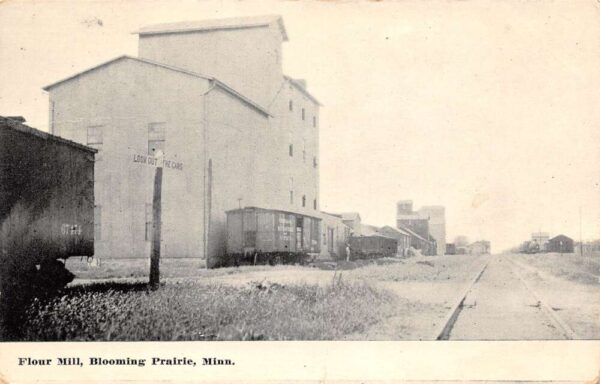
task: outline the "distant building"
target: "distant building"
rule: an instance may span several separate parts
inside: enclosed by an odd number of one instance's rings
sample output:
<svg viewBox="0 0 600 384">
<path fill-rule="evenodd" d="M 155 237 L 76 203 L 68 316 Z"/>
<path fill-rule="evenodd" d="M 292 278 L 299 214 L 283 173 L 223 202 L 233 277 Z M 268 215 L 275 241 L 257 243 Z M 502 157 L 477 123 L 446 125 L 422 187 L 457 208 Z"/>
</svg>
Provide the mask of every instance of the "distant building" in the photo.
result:
<svg viewBox="0 0 600 384">
<path fill-rule="evenodd" d="M 399 225 L 397 229 L 407 232 L 410 236 L 410 247 L 421 251 L 421 254 L 431 256 L 436 254 L 436 248 L 435 243 L 421 236 L 409 228 Z"/>
<path fill-rule="evenodd" d="M 413 211 L 413 204 L 411 200 L 402 200 L 397 203 L 397 227 L 407 228 L 416 233 L 420 236 L 425 239 L 429 238 L 430 233 L 429 230 L 429 217 L 427 216 L 423 217 L 420 213 Z"/>
<path fill-rule="evenodd" d="M 446 249 L 445 254 L 450 255 L 455 255 L 456 253 L 456 245 L 453 243 L 447 243 L 446 245 Z"/>
<path fill-rule="evenodd" d="M 468 246 L 468 253 L 476 255 L 489 254 L 490 254 L 491 248 L 490 243 L 489 241 L 481 240 L 482 241 L 477 241 L 473 243 Z"/>
<path fill-rule="evenodd" d="M 545 252 L 547 249 L 547 245 L 550 238 L 549 233 L 545 232 L 535 232 L 531 234 L 531 241 L 537 243 L 540 252 Z"/>
<path fill-rule="evenodd" d="M 445 210 L 444 206 L 424 206 L 417 212 L 423 217 L 429 217 L 429 231 L 431 236 L 436 240 L 437 248 L 437 255 L 443 255 L 446 250 L 446 233 Z"/>
<path fill-rule="evenodd" d="M 361 218 L 358 212 L 347 212 L 345 213 L 341 213 L 341 216 L 344 224 L 351 228 L 353 234 L 357 236 L 362 234 L 361 231 L 362 226 L 361 222 Z"/>
<path fill-rule="evenodd" d="M 578 241 L 575 245 L 575 252 L 579 254 L 590 255 L 600 255 L 600 239 L 595 240 L 583 242 L 583 250 L 582 248 L 582 244 Z"/>
<path fill-rule="evenodd" d="M 389 226 L 386 226 L 379 228 L 378 233 L 382 234 L 388 237 L 395 238 L 397 241 L 397 255 L 402 256 L 406 256 L 411 244 L 411 237 L 410 233 L 404 230 L 396 228 Z"/>
<path fill-rule="evenodd" d="M 456 253 L 457 255 L 461 255 L 468 254 L 469 252 L 468 246 L 457 246 L 456 249 Z"/>
<path fill-rule="evenodd" d="M 360 234 L 363 236 L 375 236 L 379 234 L 379 230 L 380 228 L 376 226 L 367 224 L 361 224 Z"/>
<path fill-rule="evenodd" d="M 351 228 L 344 223 L 340 214 L 321 212 L 322 239 L 321 250 L 319 258 L 334 260 L 345 257 L 345 248 L 351 233 Z"/>
<path fill-rule="evenodd" d="M 547 244 L 547 252 L 568 253 L 574 253 L 574 243 L 573 239 L 561 234 L 550 239 Z"/>
<path fill-rule="evenodd" d="M 420 211 L 416 213 L 413 209 L 413 204 L 412 200 L 399 200 L 397 204 L 396 227 L 403 230 L 407 230 L 419 236 L 417 237 L 413 236 L 413 240 L 411 244 L 414 248 L 417 244 L 422 248 L 416 248 L 427 251 L 423 253 L 430 255 L 443 254 L 445 250 L 445 245 L 443 250 L 440 251 L 437 242 L 437 238 L 431 233 L 430 228 L 431 213 L 435 214 L 435 230 L 444 237 L 443 242 L 445 243 L 445 224 L 439 225 L 443 220 L 443 206 L 441 212 L 441 222 L 440 220 L 440 207 L 430 207 L 425 209 L 425 213 Z"/>
</svg>

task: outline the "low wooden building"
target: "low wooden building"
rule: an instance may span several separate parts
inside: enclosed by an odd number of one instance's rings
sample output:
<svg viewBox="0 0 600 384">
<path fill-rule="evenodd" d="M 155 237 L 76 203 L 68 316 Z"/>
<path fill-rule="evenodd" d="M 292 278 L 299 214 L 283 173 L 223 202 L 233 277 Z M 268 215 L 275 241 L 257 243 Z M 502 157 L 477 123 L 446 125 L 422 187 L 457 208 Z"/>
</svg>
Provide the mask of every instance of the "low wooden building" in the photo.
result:
<svg viewBox="0 0 600 384">
<path fill-rule="evenodd" d="M 447 243 L 446 245 L 446 249 L 445 254 L 450 255 L 456 255 L 457 253 L 457 251 L 456 244 L 452 243 Z"/>
<path fill-rule="evenodd" d="M 408 249 L 409 249 L 411 244 L 410 241 L 411 235 L 407 232 L 401 229 L 394 228 L 390 226 L 384 226 L 378 230 L 379 233 L 389 237 L 397 239 L 397 255 L 402 257 L 407 256 Z"/>
<path fill-rule="evenodd" d="M 320 217 L 322 221 L 321 230 L 321 239 L 322 243 L 320 249 L 319 259 L 328 260 L 336 260 L 346 258 L 346 249 L 352 229 L 347 225 L 344 222 L 341 214 L 337 214 L 321 212 Z"/>
<path fill-rule="evenodd" d="M 547 244 L 547 248 L 548 252 L 570 253 L 574 253 L 574 243 L 573 239 L 561 234 L 550 239 Z"/>
</svg>

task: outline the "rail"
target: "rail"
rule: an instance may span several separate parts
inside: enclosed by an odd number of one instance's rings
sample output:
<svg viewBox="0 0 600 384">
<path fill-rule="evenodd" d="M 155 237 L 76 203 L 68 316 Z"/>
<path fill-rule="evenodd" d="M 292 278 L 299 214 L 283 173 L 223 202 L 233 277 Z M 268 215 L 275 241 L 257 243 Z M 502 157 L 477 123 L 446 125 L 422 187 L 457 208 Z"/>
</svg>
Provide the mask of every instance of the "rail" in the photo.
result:
<svg viewBox="0 0 600 384">
<path fill-rule="evenodd" d="M 520 268 L 525 269 L 525 267 L 510 258 L 506 258 L 512 266 L 511 269 L 527 290 L 535 299 L 539 304 L 539 305 L 542 310 L 567 340 L 572 340 L 579 339 L 578 335 L 570 328 L 570 326 L 561 319 L 553 308 L 549 305 L 545 299 L 534 290 L 532 288 L 527 282 L 518 269 Z"/>
<path fill-rule="evenodd" d="M 484 264 L 478 271 L 474 278 L 469 282 L 463 292 L 458 299 L 451 308 L 448 314 L 445 318 L 441 326 L 435 335 L 435 340 L 448 340 L 451 331 L 463 307 L 464 301 L 472 288 L 477 282 L 481 277 L 487 267 L 489 263 L 489 258 Z"/>
</svg>

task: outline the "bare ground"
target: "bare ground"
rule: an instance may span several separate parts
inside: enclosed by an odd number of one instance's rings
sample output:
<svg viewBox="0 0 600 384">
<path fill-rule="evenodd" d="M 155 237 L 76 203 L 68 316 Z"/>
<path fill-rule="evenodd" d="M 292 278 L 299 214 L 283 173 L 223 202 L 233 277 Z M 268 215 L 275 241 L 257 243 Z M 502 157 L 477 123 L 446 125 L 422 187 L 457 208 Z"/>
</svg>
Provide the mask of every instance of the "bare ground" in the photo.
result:
<svg viewBox="0 0 600 384">
<path fill-rule="evenodd" d="M 188 282 L 234 286 L 243 286 L 262 282 L 292 286 L 302 284 L 325 286 L 337 282 L 364 282 L 381 290 L 393 292 L 399 299 L 393 312 L 368 328 L 344 337 L 348 340 L 432 340 L 448 312 L 473 276 L 490 256 L 454 255 L 453 256 L 417 257 L 406 259 L 384 260 L 380 262 L 366 265 L 344 265 L 345 270 L 330 270 L 331 266 L 321 266 L 322 268 L 295 266 L 267 266 L 228 268 L 209 270 L 191 267 L 183 268 L 165 265 L 164 280 L 168 282 Z M 597 260 L 582 260 L 572 255 L 562 258 L 558 255 L 548 254 L 544 255 L 508 255 L 511 259 L 523 265 L 522 275 L 547 302 L 558 310 L 557 314 L 583 339 L 600 339 L 600 286 L 597 282 Z M 133 281 L 143 281 L 148 278 L 141 273 L 117 278 L 112 271 L 110 280 Z M 91 278 L 93 271 L 83 275 L 88 279 L 77 279 L 73 285 L 92 283 L 99 280 Z M 499 333 L 494 339 L 503 339 Z"/>
<path fill-rule="evenodd" d="M 523 277 L 531 286 L 549 305 L 555 309 L 557 314 L 577 335 L 581 339 L 600 339 L 600 283 L 598 283 L 598 271 L 595 267 L 599 260 L 595 259 L 588 260 L 576 254 L 563 255 L 557 254 L 524 255 L 518 254 L 509 256 L 523 269 Z"/>
</svg>

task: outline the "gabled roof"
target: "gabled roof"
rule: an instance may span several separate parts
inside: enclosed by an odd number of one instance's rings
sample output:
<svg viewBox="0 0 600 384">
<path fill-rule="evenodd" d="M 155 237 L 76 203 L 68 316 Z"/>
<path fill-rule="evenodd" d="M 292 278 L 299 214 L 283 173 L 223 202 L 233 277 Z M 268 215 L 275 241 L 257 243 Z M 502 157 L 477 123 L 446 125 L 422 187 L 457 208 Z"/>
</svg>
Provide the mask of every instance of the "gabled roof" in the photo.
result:
<svg viewBox="0 0 600 384">
<path fill-rule="evenodd" d="M 574 240 L 569 237 L 565 235 L 561 234 L 550 239 L 550 241 L 562 240 L 567 239 L 571 241 L 573 241 Z"/>
<path fill-rule="evenodd" d="M 258 104 L 217 79 L 213 77 L 200 74 L 176 67 L 153 61 L 136 57 L 126 55 L 122 55 L 75 74 L 46 86 L 41 89 L 48 91 L 56 86 L 87 74 L 101 68 L 122 60 L 130 60 L 162 68 L 194 77 L 201 78 L 213 82 L 214 85 L 218 87 L 237 98 L 246 104 L 267 116 L 271 116 L 271 114 L 264 108 Z"/>
<path fill-rule="evenodd" d="M 357 236 L 359 237 L 380 237 L 384 238 L 393 239 L 395 240 L 395 238 L 386 234 L 380 232 L 379 229 L 381 228 L 371 225 L 365 224 L 361 224 L 360 233 L 361 234 Z"/>
<path fill-rule="evenodd" d="M 265 27 L 275 23 L 278 27 L 281 33 L 283 41 L 288 41 L 287 33 L 281 16 L 277 15 L 267 15 L 263 16 L 258 16 L 231 18 L 213 19 L 156 24 L 142 27 L 133 33 L 141 36 L 146 35 L 184 33 L 205 31 L 244 29 L 250 28 Z"/>
<path fill-rule="evenodd" d="M 360 216 L 358 212 L 347 212 L 345 213 L 341 213 L 342 220 L 351 220 L 353 221 L 357 219 L 360 220 Z"/>
<path fill-rule="evenodd" d="M 388 237 L 378 232 L 379 228 L 375 226 L 366 224 L 361 224 L 361 228 L 360 231 L 361 235 L 366 236 L 374 236 L 378 235 L 386 237 Z"/>
<path fill-rule="evenodd" d="M 307 91 L 305 87 L 300 84 L 299 82 L 292 78 L 286 75 L 284 75 L 284 80 L 288 82 L 316 104 L 319 106 L 323 106 L 316 98 Z"/>
<path fill-rule="evenodd" d="M 68 140 L 58 136 L 53 135 L 49 133 L 41 131 L 24 124 L 17 119 L 6 117 L 0 116 L 0 128 L 4 129 L 8 128 L 23 133 L 35 136 L 45 140 L 49 140 L 58 142 L 80 149 L 93 153 L 97 153 L 96 149 Z"/>
<path fill-rule="evenodd" d="M 402 226 L 401 227 L 402 230 L 419 239 L 425 241 L 429 241 L 421 236 L 415 232 L 406 227 Z"/>
<path fill-rule="evenodd" d="M 391 226 L 385 226 L 381 228 L 380 231 L 383 230 L 395 232 L 395 233 L 404 235 L 405 236 L 410 236 L 410 233 L 402 229 L 395 228 Z"/>
<path fill-rule="evenodd" d="M 325 211 L 321 211 L 320 210 L 321 214 L 330 216 L 338 218 L 340 218 L 341 220 L 342 216 L 341 214 L 331 213 Z"/>
</svg>

